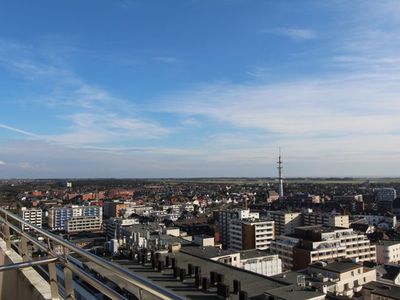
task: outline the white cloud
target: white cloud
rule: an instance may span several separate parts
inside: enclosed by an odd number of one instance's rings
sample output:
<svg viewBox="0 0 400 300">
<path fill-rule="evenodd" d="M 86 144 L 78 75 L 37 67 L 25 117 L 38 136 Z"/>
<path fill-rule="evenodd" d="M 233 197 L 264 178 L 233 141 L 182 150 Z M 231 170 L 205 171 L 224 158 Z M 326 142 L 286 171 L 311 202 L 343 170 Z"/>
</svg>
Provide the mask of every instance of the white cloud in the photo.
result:
<svg viewBox="0 0 400 300">
<path fill-rule="evenodd" d="M 39 135 L 0 123 L 0 128 L 7 129 L 32 138 L 39 138 L 47 141 L 77 146 L 94 145 L 102 145 L 112 143 L 118 145 L 119 142 L 123 143 L 127 138 L 131 139 L 140 138 L 151 139 L 164 137 L 170 133 L 171 129 L 163 127 L 156 122 L 137 115 L 142 114 L 130 101 L 114 96 L 104 89 L 88 83 L 64 66 L 53 62 L 51 56 L 42 55 L 42 52 L 16 43 L 0 40 L 0 64 L 18 73 L 31 80 L 36 80 L 41 84 L 46 81 L 46 86 L 55 86 L 41 97 L 34 97 L 42 100 L 27 100 L 35 101 L 37 105 L 45 105 L 49 109 L 53 108 L 62 109 L 63 113 L 57 116 L 70 123 L 62 132 L 50 135 Z M 37 57 L 41 58 L 39 63 Z"/>
<path fill-rule="evenodd" d="M 4 162 L 4 161 L 0 160 L 0 166 L 7 164 Z"/>
</svg>

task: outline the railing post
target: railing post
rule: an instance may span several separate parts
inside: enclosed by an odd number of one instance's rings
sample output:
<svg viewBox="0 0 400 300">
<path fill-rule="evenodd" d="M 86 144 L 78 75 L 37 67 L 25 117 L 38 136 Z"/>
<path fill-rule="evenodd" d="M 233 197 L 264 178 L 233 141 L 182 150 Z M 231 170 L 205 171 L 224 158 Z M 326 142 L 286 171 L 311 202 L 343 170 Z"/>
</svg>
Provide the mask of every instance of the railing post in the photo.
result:
<svg viewBox="0 0 400 300">
<path fill-rule="evenodd" d="M 4 236 L 6 244 L 6 247 L 8 250 L 11 249 L 11 243 L 10 232 L 10 228 L 8 224 L 6 223 L 4 223 Z"/>
<path fill-rule="evenodd" d="M 27 239 L 23 236 L 22 235 L 20 243 L 20 247 L 21 255 L 23 259 L 23 261 L 26 261 L 30 260 L 29 256 L 28 243 Z"/>
<path fill-rule="evenodd" d="M 64 267 L 64 275 L 65 287 L 66 299 L 69 300 L 75 300 L 74 294 L 73 283 L 72 271 L 67 267 Z"/>
<path fill-rule="evenodd" d="M 49 277 L 51 292 L 51 294 L 52 300 L 58 300 L 60 299 L 58 290 L 57 275 L 56 271 L 56 267 L 55 263 L 49 263 L 48 265 Z"/>
</svg>

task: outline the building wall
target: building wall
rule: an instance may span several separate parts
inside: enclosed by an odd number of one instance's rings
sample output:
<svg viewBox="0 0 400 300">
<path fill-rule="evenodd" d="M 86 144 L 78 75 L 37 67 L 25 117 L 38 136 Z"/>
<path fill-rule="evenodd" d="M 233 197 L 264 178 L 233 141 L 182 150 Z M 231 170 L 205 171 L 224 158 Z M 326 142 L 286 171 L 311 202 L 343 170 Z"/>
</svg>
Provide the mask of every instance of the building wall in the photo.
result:
<svg viewBox="0 0 400 300">
<path fill-rule="evenodd" d="M 278 255 L 269 255 L 271 256 L 252 258 L 254 259 L 241 260 L 241 268 L 252 272 L 268 276 L 273 276 L 282 273 L 282 262 Z"/>
<path fill-rule="evenodd" d="M 242 224 L 242 249 L 240 250 L 245 250 L 254 249 L 256 248 L 255 231 L 255 226 L 250 224 Z"/>
<path fill-rule="evenodd" d="M 294 233 L 295 228 L 303 225 L 303 221 L 302 214 L 299 212 L 294 212 L 276 211 L 272 211 L 268 213 L 268 215 L 275 223 L 275 233 L 278 235 L 283 235 L 290 234 Z"/>
<path fill-rule="evenodd" d="M 389 245 L 379 244 L 379 243 L 376 245 L 377 261 L 379 264 L 398 263 L 400 260 L 400 242 L 398 243 L 393 245 Z"/>
</svg>

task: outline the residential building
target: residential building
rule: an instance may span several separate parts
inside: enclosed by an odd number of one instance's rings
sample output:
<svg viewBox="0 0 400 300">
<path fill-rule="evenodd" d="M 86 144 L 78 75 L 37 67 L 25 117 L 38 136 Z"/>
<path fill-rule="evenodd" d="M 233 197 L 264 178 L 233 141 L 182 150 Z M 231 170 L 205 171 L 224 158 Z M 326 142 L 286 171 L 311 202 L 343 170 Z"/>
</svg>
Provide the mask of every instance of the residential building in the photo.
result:
<svg viewBox="0 0 400 300">
<path fill-rule="evenodd" d="M 48 226 L 53 230 L 68 231 L 68 228 L 74 228 L 74 232 L 78 228 L 83 229 L 80 231 L 85 231 L 98 230 L 94 228 L 94 224 L 102 224 L 102 208 L 98 206 L 61 206 L 59 207 L 53 207 L 49 209 L 48 220 Z M 88 225 L 88 228 L 84 228 L 84 224 Z M 84 218 L 88 218 L 88 221 L 84 220 Z M 70 223 L 66 222 L 73 219 Z M 94 218 L 97 218 L 96 222 Z"/>
<path fill-rule="evenodd" d="M 22 207 L 20 211 L 20 215 L 22 219 L 40 228 L 42 228 L 42 222 L 43 222 L 42 218 L 43 214 L 41 209 L 30 208 Z M 28 231 L 30 230 L 30 227 L 26 225 L 21 225 L 23 230 Z"/>
<path fill-rule="evenodd" d="M 385 264 L 377 267 L 377 273 L 378 281 L 392 285 L 396 285 L 400 286 L 400 265 L 389 264 Z"/>
<path fill-rule="evenodd" d="M 363 285 L 371 282 L 376 281 L 376 270 L 367 268 L 359 264 L 352 262 L 335 262 L 327 264 L 319 262 L 312 264 L 308 267 L 308 274 L 316 278 L 320 278 L 322 282 L 329 282 L 330 284 L 329 292 L 333 293 L 336 296 L 340 296 L 353 297 L 354 294 L 360 292 Z"/>
<path fill-rule="evenodd" d="M 350 227 L 349 216 L 347 215 L 332 214 L 328 213 L 310 212 L 306 212 L 308 213 L 303 213 L 303 216 L 304 226 L 319 225 L 331 226 L 333 227 L 348 228 Z"/>
<path fill-rule="evenodd" d="M 220 240 L 223 248 L 225 249 L 230 248 L 230 228 L 231 220 L 238 219 L 252 218 L 256 219 L 260 218 L 258 213 L 249 212 L 251 211 L 248 209 L 240 209 L 238 210 L 222 210 L 218 212 L 218 221 L 220 233 Z"/>
<path fill-rule="evenodd" d="M 294 233 L 295 228 L 303 225 L 302 213 L 300 212 L 275 211 L 269 211 L 267 216 L 275 222 L 275 234 L 278 235 L 285 235 Z"/>
<path fill-rule="evenodd" d="M 394 229 L 397 225 L 397 218 L 396 216 L 389 213 L 384 213 L 386 214 L 360 214 L 354 215 L 351 217 L 355 220 L 363 219 L 364 220 L 370 225 L 372 225 L 384 230 Z"/>
<path fill-rule="evenodd" d="M 102 229 L 102 219 L 97 216 L 76 216 L 66 220 L 66 221 L 64 230 L 68 233 L 74 233 L 86 231 L 98 231 Z"/>
<path fill-rule="evenodd" d="M 270 220 L 244 219 L 232 219 L 230 227 L 230 240 L 229 244 L 231 249 L 238 250 L 243 250 L 256 249 L 265 250 L 270 248 L 271 241 L 275 239 L 274 226 L 274 221 Z"/>
<path fill-rule="evenodd" d="M 385 240 L 381 240 L 376 244 L 377 262 L 380 264 L 388 264 L 399 263 L 400 261 L 400 241 Z"/>
<path fill-rule="evenodd" d="M 122 227 L 125 227 L 137 224 L 139 224 L 139 220 L 137 219 L 130 219 L 114 218 L 110 218 L 105 221 L 105 226 L 106 236 L 108 240 L 115 239 L 119 242 L 122 238 Z"/>
<path fill-rule="evenodd" d="M 128 206 L 128 204 L 122 201 L 118 200 L 113 200 L 115 201 L 108 201 L 103 203 L 104 215 L 104 217 L 108 218 L 115 217 L 120 217 L 122 216 L 121 211 L 122 209 L 126 209 Z"/>
<path fill-rule="evenodd" d="M 370 242 L 366 236 L 353 231 L 353 229 L 340 229 L 332 227 L 317 226 L 306 226 L 297 228 L 295 232 L 296 236 L 300 241 L 298 245 L 293 248 L 293 262 L 294 268 L 298 269 L 303 268 L 317 261 L 331 261 L 343 259 L 350 259 L 356 262 L 372 261 L 376 261 L 376 247 L 370 244 Z"/>
<path fill-rule="evenodd" d="M 370 243 L 366 236 L 355 232 L 351 229 L 341 229 L 330 227 L 319 226 L 308 226 L 300 227 L 295 230 L 295 235 L 291 236 L 278 236 L 275 240 L 271 242 L 271 251 L 277 253 L 282 260 L 285 269 L 299 269 L 307 267 L 308 265 L 318 261 L 325 261 L 329 262 L 346 259 L 351 259 L 356 262 L 371 261 L 376 261 L 376 247 Z"/>
<path fill-rule="evenodd" d="M 278 254 L 280 259 L 282 260 L 282 264 L 284 269 L 286 270 L 290 270 L 294 268 L 293 261 L 293 249 L 299 244 L 300 240 L 300 239 L 292 237 L 281 235 L 282 236 L 277 236 L 275 240 L 271 241 L 271 243 L 270 248 L 271 252 Z"/>
<path fill-rule="evenodd" d="M 395 286 L 390 284 L 385 284 L 381 282 L 374 281 L 364 285 L 362 291 L 362 295 L 363 299 L 368 300 L 396 300 L 400 299 L 400 287 Z"/>
</svg>

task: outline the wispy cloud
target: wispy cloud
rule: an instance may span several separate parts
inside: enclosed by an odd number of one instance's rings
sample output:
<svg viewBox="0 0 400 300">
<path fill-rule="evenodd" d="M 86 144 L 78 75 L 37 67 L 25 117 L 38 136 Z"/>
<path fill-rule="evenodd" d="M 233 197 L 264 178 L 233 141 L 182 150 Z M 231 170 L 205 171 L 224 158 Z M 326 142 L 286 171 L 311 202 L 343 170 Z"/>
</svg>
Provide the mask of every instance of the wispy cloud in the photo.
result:
<svg viewBox="0 0 400 300">
<path fill-rule="evenodd" d="M 7 164 L 4 162 L 4 161 L 0 160 L 0 166 Z"/>
<path fill-rule="evenodd" d="M 302 28 L 277 28 L 270 30 L 266 31 L 267 33 L 271 33 L 279 35 L 285 36 L 293 40 L 311 40 L 316 38 L 317 36 L 316 32 L 314 30 Z"/>
<path fill-rule="evenodd" d="M 138 116 L 140 112 L 136 108 L 130 101 L 112 95 L 106 89 L 87 83 L 67 67 L 53 62 L 50 56 L 40 56 L 41 52 L 35 50 L 31 47 L 25 47 L 14 42 L 1 41 L 0 54 L 0 64 L 28 79 L 36 82 L 42 86 L 44 81 L 46 86 L 55 86 L 34 100 L 36 105 L 43 105 L 50 109 L 57 108 L 58 112 L 62 108 L 62 113 L 57 112 L 57 117 L 69 122 L 69 126 L 64 128 L 64 132 L 50 135 L 46 134 L 40 136 L 30 132 L 0 123 L 0 128 L 11 130 L 30 137 L 41 138 L 48 141 L 72 145 L 98 145 L 123 142 L 127 139 L 151 139 L 164 137 L 170 133 L 171 129 L 163 127 L 155 121 Z"/>
<path fill-rule="evenodd" d="M 164 63 L 173 64 L 178 63 L 180 60 L 178 58 L 169 56 L 159 56 L 157 57 L 153 57 L 153 60 Z"/>
</svg>

